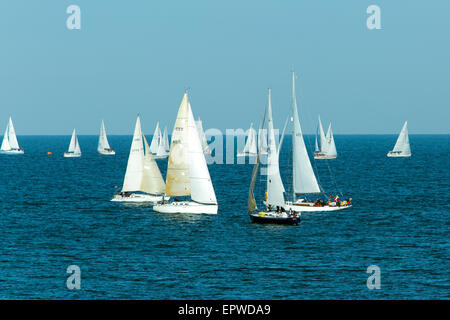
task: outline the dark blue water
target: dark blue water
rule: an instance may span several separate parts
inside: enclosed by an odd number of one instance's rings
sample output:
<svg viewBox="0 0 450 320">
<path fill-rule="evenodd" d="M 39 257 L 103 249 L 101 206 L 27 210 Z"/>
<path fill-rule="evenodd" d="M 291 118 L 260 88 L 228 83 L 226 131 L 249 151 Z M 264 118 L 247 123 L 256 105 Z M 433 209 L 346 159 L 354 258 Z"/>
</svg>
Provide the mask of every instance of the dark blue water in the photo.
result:
<svg viewBox="0 0 450 320">
<path fill-rule="evenodd" d="M 386 154 L 394 145 L 397 136 L 384 135 L 335 136 L 339 157 L 335 160 L 317 162 L 321 183 L 329 193 L 341 192 L 353 198 L 354 208 L 340 212 L 303 214 L 300 226 L 276 226 L 251 224 L 247 215 L 247 197 L 252 165 L 209 165 L 219 204 L 219 214 L 215 216 L 170 215 L 152 212 L 151 206 L 109 203 L 115 187 L 122 184 L 131 138 L 126 136 L 109 136 L 110 143 L 117 152 L 116 157 L 106 157 L 96 154 L 97 136 L 79 136 L 83 157 L 76 159 L 62 158 L 71 137 L 18 137 L 26 152 L 24 156 L 0 156 L 0 240 L 0 298 L 13 299 L 253 299 L 373 299 L 450 298 L 449 271 L 450 198 L 449 193 L 450 135 L 410 135 L 412 157 L 408 159 L 387 158 Z M 286 137 L 281 156 L 282 175 L 288 192 L 290 188 L 290 137 Z M 81 290 L 67 290 L 66 285 L 66 267 L 73 264 L 81 268 Z M 381 290 L 368 290 L 366 268 L 374 264 L 381 268 Z M 264 192 L 262 179 L 258 179 L 256 194 L 260 203 Z M 165 177 L 165 160 L 159 164 Z"/>
</svg>

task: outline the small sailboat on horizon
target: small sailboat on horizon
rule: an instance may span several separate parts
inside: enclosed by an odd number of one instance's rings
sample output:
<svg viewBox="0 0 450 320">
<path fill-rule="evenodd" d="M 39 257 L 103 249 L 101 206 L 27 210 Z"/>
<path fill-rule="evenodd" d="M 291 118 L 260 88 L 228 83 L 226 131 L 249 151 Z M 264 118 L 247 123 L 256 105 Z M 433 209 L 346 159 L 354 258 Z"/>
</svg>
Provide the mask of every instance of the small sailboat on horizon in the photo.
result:
<svg viewBox="0 0 450 320">
<path fill-rule="evenodd" d="M 0 149 L 0 153 L 4 154 L 15 155 L 24 154 L 24 149 L 19 147 L 18 141 L 17 138 L 11 117 L 10 117 L 4 134 L 2 143 Z"/>
<path fill-rule="evenodd" d="M 198 119 L 196 122 L 197 130 L 198 130 L 199 138 L 201 142 L 202 149 L 205 155 L 206 154 L 211 154 L 212 151 L 211 150 L 209 147 L 205 133 L 203 129 L 202 121 L 201 120 L 199 116 Z"/>
<path fill-rule="evenodd" d="M 331 126 L 331 121 L 325 136 L 321 121 L 319 115 L 318 122 L 318 134 L 316 134 L 315 145 L 314 159 L 333 159 L 337 158 L 337 153 Z M 319 136 L 319 139 L 316 137 Z"/>
<path fill-rule="evenodd" d="M 253 123 L 251 123 L 250 127 L 248 130 L 246 143 L 242 152 L 237 153 L 237 157 L 252 157 L 256 156 L 258 151 L 257 148 L 256 130 L 253 127 Z"/>
<path fill-rule="evenodd" d="M 71 140 L 69 146 L 68 152 L 66 152 L 64 153 L 64 157 L 72 158 L 77 157 L 81 157 L 82 154 L 81 151 L 76 132 L 76 129 L 74 129 L 72 135 Z"/>
<path fill-rule="evenodd" d="M 216 214 L 218 210 L 218 205 L 214 189 L 206 162 L 191 106 L 186 92 L 183 97 L 177 116 L 173 130 L 167 169 L 165 193 L 166 196 L 175 197 L 174 201 L 161 203 L 154 206 L 153 210 L 157 212 L 166 213 Z M 177 197 L 191 197 L 181 202 Z"/>
<path fill-rule="evenodd" d="M 168 157 L 170 149 L 169 144 L 167 131 L 167 127 L 165 127 L 164 130 L 164 134 L 161 135 L 161 131 L 159 134 L 160 136 L 158 140 L 158 148 L 156 153 L 154 156 L 155 159 L 164 159 Z"/>
<path fill-rule="evenodd" d="M 411 157 L 411 153 L 409 139 L 407 125 L 407 121 L 405 121 L 397 140 L 393 150 L 392 150 L 388 152 L 387 157 Z"/>
<path fill-rule="evenodd" d="M 112 149 L 111 149 L 107 138 L 106 131 L 104 124 L 104 122 L 102 119 L 99 137 L 97 152 L 103 155 L 115 155 L 115 151 Z"/>
<path fill-rule="evenodd" d="M 126 169 L 122 190 L 117 195 L 116 193 L 111 201 L 116 202 L 149 202 L 154 203 L 169 199 L 168 197 L 164 198 L 165 185 L 160 171 L 150 151 L 150 148 L 145 137 L 142 132 L 141 125 L 140 116 L 138 116 L 136 122 L 134 133 Z"/>
</svg>

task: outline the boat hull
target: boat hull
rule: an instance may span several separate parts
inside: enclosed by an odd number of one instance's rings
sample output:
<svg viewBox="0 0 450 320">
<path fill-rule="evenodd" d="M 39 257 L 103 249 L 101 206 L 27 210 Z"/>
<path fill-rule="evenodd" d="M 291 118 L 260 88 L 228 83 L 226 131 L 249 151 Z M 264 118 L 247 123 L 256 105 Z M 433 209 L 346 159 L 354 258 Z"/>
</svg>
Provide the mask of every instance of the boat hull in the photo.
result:
<svg viewBox="0 0 450 320">
<path fill-rule="evenodd" d="M 247 152 L 243 153 L 239 153 L 238 152 L 237 157 L 255 157 L 258 155 L 255 153 L 250 153 Z"/>
<path fill-rule="evenodd" d="M 107 151 L 105 150 L 106 151 L 101 150 L 103 151 L 98 150 L 98 153 L 102 155 L 114 155 L 116 154 L 114 150 Z"/>
<path fill-rule="evenodd" d="M 337 155 L 331 155 L 331 156 L 326 154 L 320 153 L 315 153 L 314 155 L 314 159 L 333 159 L 337 158 Z"/>
<path fill-rule="evenodd" d="M 389 153 L 388 151 L 387 157 L 411 157 L 412 154 L 411 153 L 407 154 L 395 152 L 390 151 Z"/>
<path fill-rule="evenodd" d="M 165 197 L 161 195 L 139 194 L 135 193 L 131 193 L 128 197 L 123 196 L 119 194 L 115 195 L 110 201 L 115 202 L 119 202 L 140 203 L 153 203 L 155 204 L 164 200 L 168 201 L 171 197 Z"/>
<path fill-rule="evenodd" d="M 353 205 L 337 206 L 331 206 L 327 205 L 323 206 L 305 205 L 295 204 L 286 204 L 284 207 L 285 210 L 291 210 L 295 212 L 317 212 L 334 211 L 338 211 L 350 208 Z"/>
<path fill-rule="evenodd" d="M 249 213 L 250 218 L 252 222 L 256 223 L 267 224 L 273 224 L 294 225 L 298 225 L 300 221 L 300 215 L 291 216 L 286 214 L 287 213 L 278 214 L 274 212 L 261 212 L 257 213 Z"/>
<path fill-rule="evenodd" d="M 164 213 L 181 213 L 202 214 L 217 214 L 218 210 L 218 205 L 201 204 L 196 202 L 191 201 L 187 201 L 175 202 L 176 201 L 168 203 L 154 205 L 153 209 L 154 211 Z"/>
<path fill-rule="evenodd" d="M 64 155 L 64 157 L 69 158 L 74 158 L 81 157 L 81 154 L 77 154 L 68 152 L 65 152 Z"/>
<path fill-rule="evenodd" d="M 2 150 L 1 149 L 0 154 L 15 155 L 19 155 L 24 154 L 24 150 L 22 149 L 13 149 L 11 150 Z"/>
<path fill-rule="evenodd" d="M 155 160 L 165 159 L 168 158 L 169 155 L 165 155 L 161 156 L 162 155 L 159 156 L 155 155 L 153 156 Z"/>
</svg>

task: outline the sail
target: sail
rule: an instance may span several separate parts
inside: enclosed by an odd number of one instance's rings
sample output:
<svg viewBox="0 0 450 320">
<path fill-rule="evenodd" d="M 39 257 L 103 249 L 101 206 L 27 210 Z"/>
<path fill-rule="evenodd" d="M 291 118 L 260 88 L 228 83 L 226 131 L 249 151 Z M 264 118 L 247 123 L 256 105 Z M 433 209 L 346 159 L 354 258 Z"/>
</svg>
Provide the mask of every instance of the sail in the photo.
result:
<svg viewBox="0 0 450 320">
<path fill-rule="evenodd" d="M 409 139 L 407 125 L 407 121 L 405 121 L 397 140 L 393 150 L 395 152 L 400 152 L 404 154 L 409 154 L 411 153 Z"/>
<path fill-rule="evenodd" d="M 285 201 L 284 200 L 284 194 L 283 194 L 285 190 L 281 178 L 279 168 L 279 163 L 278 154 L 276 146 L 272 114 L 271 97 L 271 91 L 269 88 L 268 103 L 268 144 L 267 185 L 267 202 L 272 205 L 283 205 Z"/>
<path fill-rule="evenodd" d="M 204 131 L 203 129 L 202 122 L 199 117 L 198 120 L 196 122 L 199 138 L 200 139 L 203 152 L 207 152 L 209 149 L 206 136 Z"/>
<path fill-rule="evenodd" d="M 255 154 L 257 153 L 256 136 L 256 132 L 253 128 L 253 123 L 251 123 L 251 125 L 249 129 L 248 128 L 248 132 L 246 144 L 244 148 L 243 153 L 248 153 Z"/>
<path fill-rule="evenodd" d="M 98 146 L 98 151 L 103 151 L 106 149 L 110 149 L 110 147 L 109 143 L 107 139 L 106 131 L 105 129 L 104 122 L 102 119 L 101 125 L 99 137 Z"/>
<path fill-rule="evenodd" d="M 72 135 L 69 146 L 68 151 L 69 152 L 74 152 L 75 150 L 77 137 L 76 136 L 76 129 L 74 129 Z"/>
<path fill-rule="evenodd" d="M 9 119 L 9 125 L 8 136 L 10 147 L 13 149 L 19 149 L 19 146 L 16 135 L 12 120 L 11 116 Z"/>
<path fill-rule="evenodd" d="M 191 194 L 191 190 L 189 170 L 188 143 L 188 120 L 189 116 L 188 107 L 188 100 L 187 93 L 185 93 L 180 106 L 175 123 L 171 139 L 171 143 L 168 163 L 166 181 L 166 195 L 173 196 L 185 196 Z"/>
<path fill-rule="evenodd" d="M 144 160 L 144 154 L 141 125 L 140 118 L 138 115 L 136 122 L 134 133 L 129 155 L 125 176 L 123 185 L 122 192 L 131 191 L 138 191 L 141 189 L 143 172 Z"/>
<path fill-rule="evenodd" d="M 151 141 L 150 147 L 151 153 L 156 154 L 158 150 L 160 142 L 161 134 L 160 128 L 159 126 L 159 122 L 157 122 L 157 125 L 152 138 L 152 143 Z"/>
<path fill-rule="evenodd" d="M 8 136 L 9 134 L 9 124 L 8 122 L 4 135 L 3 134 L 3 139 L 0 150 L 1 149 L 3 151 L 7 151 L 11 150 L 11 146 L 10 145 Z"/>
<path fill-rule="evenodd" d="M 268 144 L 267 146 L 267 141 L 266 130 L 262 129 L 259 130 L 258 139 L 258 147 L 261 148 L 261 154 L 267 154 Z"/>
<path fill-rule="evenodd" d="M 293 183 L 294 199 L 296 193 L 319 193 L 320 189 L 311 164 L 306 148 L 301 130 L 297 108 L 295 93 L 295 74 L 292 72 L 292 101 L 293 123 L 294 128 L 292 137 L 293 147 Z"/>
<path fill-rule="evenodd" d="M 168 156 L 169 152 L 168 148 L 165 143 L 165 140 L 167 140 L 167 131 L 165 128 L 164 135 L 159 139 L 159 143 L 158 148 L 156 154 L 157 156 L 162 157 Z"/>
<path fill-rule="evenodd" d="M 199 137 L 198 132 L 190 104 L 188 101 L 188 139 L 189 173 L 191 188 L 191 198 L 193 201 L 205 204 L 217 204 L 215 192 L 212 183 Z"/>
<path fill-rule="evenodd" d="M 75 143 L 74 154 L 81 154 L 80 144 L 79 143 L 78 138 L 75 134 Z"/>
<path fill-rule="evenodd" d="M 170 151 L 169 140 L 168 141 L 167 125 L 164 129 L 163 140 L 164 146 L 167 153 Z"/>
<path fill-rule="evenodd" d="M 335 144 L 331 126 L 331 124 L 330 122 L 326 136 L 327 146 L 327 155 L 330 156 L 337 156 L 337 152 Z"/>
<path fill-rule="evenodd" d="M 152 154 L 151 153 L 150 148 L 146 139 L 144 135 L 142 135 L 143 140 L 144 144 L 144 154 L 143 167 L 142 180 L 140 190 L 147 193 L 152 194 L 163 194 L 165 190 L 165 184 L 162 175 Z"/>
<path fill-rule="evenodd" d="M 328 145 L 327 141 L 326 136 L 323 129 L 320 117 L 320 115 L 319 114 L 318 121 L 319 140 L 320 146 L 320 152 L 325 153 L 327 153 L 328 148 L 327 150 Z"/>
</svg>

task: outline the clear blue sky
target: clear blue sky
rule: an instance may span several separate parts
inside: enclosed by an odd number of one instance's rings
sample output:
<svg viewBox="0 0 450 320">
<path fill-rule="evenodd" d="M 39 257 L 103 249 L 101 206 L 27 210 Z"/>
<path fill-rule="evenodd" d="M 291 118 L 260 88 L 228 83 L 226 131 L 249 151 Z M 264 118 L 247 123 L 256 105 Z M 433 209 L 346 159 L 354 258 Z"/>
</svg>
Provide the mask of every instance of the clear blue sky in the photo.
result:
<svg viewBox="0 0 450 320">
<path fill-rule="evenodd" d="M 281 127 L 290 109 L 290 71 L 294 68 L 299 76 L 297 89 L 302 124 L 306 132 L 314 132 L 318 113 L 326 126 L 331 119 L 335 134 L 360 133 L 399 133 L 404 120 L 408 120 L 410 133 L 450 133 L 450 1 L 446 0 L 344 0 L 340 1 L 320 0 L 245 0 L 214 1 L 210 0 L 175 1 L 137 0 L 94 1 L 90 0 L 1 0 L 0 5 L 0 130 L 6 126 L 8 116 L 12 114 L 18 134 L 70 134 L 75 126 L 80 134 L 97 134 L 103 117 L 109 134 L 132 134 L 136 114 L 141 112 L 145 134 L 152 134 L 157 120 L 171 129 L 185 88 L 189 87 L 194 115 L 203 119 L 205 128 L 247 128 L 250 122 L 259 123 L 266 102 L 267 88 L 272 88 L 275 124 Z M 381 6 L 381 30 L 368 30 L 366 26 L 366 9 L 371 3 Z M 71 3 L 81 7 L 81 30 L 67 30 L 66 25 L 66 9 Z"/>
</svg>

